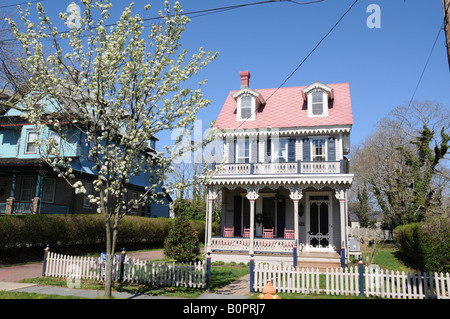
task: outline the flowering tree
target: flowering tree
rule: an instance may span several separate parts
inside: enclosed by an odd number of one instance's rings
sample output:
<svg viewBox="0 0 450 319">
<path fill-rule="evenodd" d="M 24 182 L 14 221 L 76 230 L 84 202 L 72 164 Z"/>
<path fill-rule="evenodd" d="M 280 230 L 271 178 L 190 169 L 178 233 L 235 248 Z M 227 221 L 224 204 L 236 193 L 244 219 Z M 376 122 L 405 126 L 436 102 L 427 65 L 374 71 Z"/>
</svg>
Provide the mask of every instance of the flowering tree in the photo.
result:
<svg viewBox="0 0 450 319">
<path fill-rule="evenodd" d="M 21 100 L 19 104 L 27 119 L 34 124 L 40 136 L 36 142 L 45 161 L 79 193 L 87 192 L 72 169 L 70 157 L 66 157 L 55 145 L 55 139 L 43 133 L 42 122 L 51 125 L 53 131 L 62 136 L 75 128 L 85 136 L 84 142 L 89 148 L 89 157 L 94 163 L 96 178 L 93 183 L 94 192 L 89 195 L 90 202 L 96 205 L 97 212 L 104 215 L 106 227 L 106 264 L 105 297 L 111 296 L 111 274 L 119 221 L 128 209 L 157 198 L 156 187 L 162 181 L 174 158 L 180 155 L 180 147 L 165 147 L 164 153 L 149 153 L 149 140 L 157 133 L 164 130 L 191 129 L 199 109 L 207 106 L 211 102 L 202 95 L 201 86 L 206 81 L 201 81 L 197 90 L 189 90 L 189 80 L 216 57 L 217 53 L 206 52 L 201 48 L 189 58 L 187 50 L 181 50 L 180 38 L 189 20 L 184 14 L 179 3 L 171 5 L 166 0 L 164 10 L 159 11 L 159 23 L 153 24 L 146 35 L 142 17 L 132 14 L 132 4 L 125 9 L 116 23 L 108 22 L 112 3 L 108 0 L 82 0 L 82 10 L 76 12 L 73 5 L 71 14 L 61 13 L 60 18 L 71 28 L 69 32 L 60 32 L 50 20 L 41 4 L 37 5 L 39 24 L 30 21 L 30 4 L 26 10 L 19 10 L 26 31 L 22 33 L 14 21 L 9 20 L 15 36 L 22 44 L 27 56 L 20 63 L 30 76 L 31 94 Z M 152 180 L 144 193 L 127 205 L 123 200 L 130 177 L 143 172 L 151 174 Z M 151 9 L 147 4 L 145 11 Z M 178 139 L 175 144 L 183 142 Z"/>
</svg>

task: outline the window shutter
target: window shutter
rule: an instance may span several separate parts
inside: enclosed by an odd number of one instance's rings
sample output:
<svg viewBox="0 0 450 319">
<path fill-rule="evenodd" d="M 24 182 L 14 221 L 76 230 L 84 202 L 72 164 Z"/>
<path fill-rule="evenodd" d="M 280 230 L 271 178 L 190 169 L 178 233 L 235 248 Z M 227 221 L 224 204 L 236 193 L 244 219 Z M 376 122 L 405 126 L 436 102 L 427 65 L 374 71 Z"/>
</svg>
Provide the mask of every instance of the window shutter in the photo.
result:
<svg viewBox="0 0 450 319">
<path fill-rule="evenodd" d="M 311 157 L 310 144 L 309 139 L 303 139 L 303 161 L 311 161 Z"/>
<path fill-rule="evenodd" d="M 228 150 L 229 154 L 228 155 L 228 162 L 231 163 L 235 163 L 235 153 L 236 141 L 234 138 L 228 141 L 229 145 Z"/>
<path fill-rule="evenodd" d="M 257 140 L 254 136 L 253 138 L 250 138 L 249 141 L 251 150 L 250 151 L 250 157 L 251 155 L 250 162 L 253 163 L 257 163 L 258 161 L 258 145 Z"/>
<path fill-rule="evenodd" d="M 336 151 L 335 142 L 335 138 L 329 138 L 328 141 L 328 161 L 336 161 Z"/>
<path fill-rule="evenodd" d="M 270 163 L 272 158 L 272 144 L 270 136 L 269 138 L 267 138 L 265 142 L 264 153 L 264 162 L 266 163 Z"/>
<path fill-rule="evenodd" d="M 288 162 L 295 162 L 295 139 L 289 139 L 288 144 Z"/>
<path fill-rule="evenodd" d="M 241 196 L 234 196 L 234 203 L 233 222 L 233 226 L 235 226 L 235 236 L 241 236 L 241 224 L 242 198 Z"/>
</svg>

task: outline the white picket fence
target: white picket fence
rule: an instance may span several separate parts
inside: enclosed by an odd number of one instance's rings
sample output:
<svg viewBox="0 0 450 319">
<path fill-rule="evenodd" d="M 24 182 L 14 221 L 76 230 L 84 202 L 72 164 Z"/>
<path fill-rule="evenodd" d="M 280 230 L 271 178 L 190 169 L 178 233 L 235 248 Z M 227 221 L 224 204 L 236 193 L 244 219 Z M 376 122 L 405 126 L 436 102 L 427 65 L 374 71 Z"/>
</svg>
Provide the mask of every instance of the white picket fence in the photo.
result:
<svg viewBox="0 0 450 319">
<path fill-rule="evenodd" d="M 277 264 L 260 263 L 255 265 L 254 274 L 254 291 L 261 291 L 270 280 L 277 292 L 298 293 L 308 294 L 313 293 L 325 293 L 331 295 L 360 295 L 360 276 L 358 267 L 334 268 L 322 272 L 317 269 L 301 268 Z M 365 266 L 363 289 L 365 297 L 371 297 L 413 299 L 450 299 L 449 295 L 450 287 L 450 278 L 448 273 L 442 274 L 401 273 L 392 271 L 384 271 Z"/>
<path fill-rule="evenodd" d="M 409 273 L 379 269 L 368 267 L 365 273 L 365 296 L 376 296 L 384 298 L 407 299 L 450 299 L 450 274 L 436 273 Z"/>
<path fill-rule="evenodd" d="M 154 262 L 146 260 L 130 259 L 124 264 L 124 274 L 123 281 L 165 286 L 180 286 L 198 288 L 204 288 L 206 284 L 206 270 L 205 263 L 200 261 L 196 263 L 194 262 L 185 263 L 167 262 Z"/>
<path fill-rule="evenodd" d="M 204 262 L 193 263 L 156 262 L 131 258 L 126 257 L 123 264 L 123 273 L 122 280 L 125 282 L 131 282 L 164 286 L 178 286 L 204 288 L 206 284 L 206 268 Z M 46 260 L 44 272 L 45 276 L 65 278 L 80 279 L 105 280 L 105 262 L 102 257 L 77 257 L 58 254 L 49 251 Z M 120 257 L 114 259 L 112 275 L 113 280 L 119 279 L 121 265 L 120 261 Z"/>
</svg>

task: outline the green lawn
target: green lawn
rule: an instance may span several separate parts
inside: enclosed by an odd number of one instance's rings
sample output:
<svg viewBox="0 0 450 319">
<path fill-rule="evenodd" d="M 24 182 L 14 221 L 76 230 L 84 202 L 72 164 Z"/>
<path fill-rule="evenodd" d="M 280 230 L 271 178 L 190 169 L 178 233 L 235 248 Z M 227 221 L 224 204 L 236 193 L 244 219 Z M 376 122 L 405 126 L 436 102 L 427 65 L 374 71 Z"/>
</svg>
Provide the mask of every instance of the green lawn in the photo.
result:
<svg viewBox="0 0 450 319">
<path fill-rule="evenodd" d="M 52 295 L 46 294 L 30 293 L 24 292 L 4 291 L 0 291 L 0 299 L 85 299 L 85 298 L 73 296 L 68 296 Z"/>
<path fill-rule="evenodd" d="M 373 262 L 373 264 L 379 265 L 381 269 L 392 270 L 401 272 L 403 271 L 408 272 L 408 271 L 412 272 L 415 270 L 408 267 L 403 261 L 398 258 L 398 249 L 392 244 L 378 244 L 375 250 L 375 256 Z M 363 262 L 366 263 L 366 257 L 371 253 L 369 252 L 363 253 Z"/>
</svg>

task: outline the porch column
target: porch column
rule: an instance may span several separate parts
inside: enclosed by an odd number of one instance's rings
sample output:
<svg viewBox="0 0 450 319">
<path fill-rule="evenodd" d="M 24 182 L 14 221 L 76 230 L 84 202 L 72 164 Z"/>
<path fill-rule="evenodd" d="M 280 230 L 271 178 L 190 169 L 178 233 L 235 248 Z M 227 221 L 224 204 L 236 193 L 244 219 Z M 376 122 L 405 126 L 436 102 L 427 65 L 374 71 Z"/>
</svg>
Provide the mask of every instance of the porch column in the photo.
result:
<svg viewBox="0 0 450 319">
<path fill-rule="evenodd" d="M 43 190 L 43 177 L 39 172 L 37 175 L 37 180 L 35 192 L 35 196 L 36 197 L 32 198 L 32 212 L 33 214 L 37 214 L 40 213 L 40 203 Z"/>
<path fill-rule="evenodd" d="M 249 200 L 250 204 L 250 243 L 249 252 L 252 256 L 254 253 L 254 231 L 255 211 L 255 202 L 259 195 L 258 193 L 259 189 L 255 188 L 248 188 L 247 191 L 247 195 L 246 195 Z"/>
<path fill-rule="evenodd" d="M 290 197 L 293 201 L 294 207 L 294 228 L 295 238 L 297 241 L 299 237 L 298 224 L 298 206 L 299 202 L 303 195 L 302 193 L 302 189 L 300 188 L 290 188 Z"/>
<path fill-rule="evenodd" d="M 206 229 L 205 233 L 206 237 L 206 249 L 207 253 L 212 251 L 211 250 L 211 246 L 212 230 L 212 217 L 213 203 L 214 201 L 217 197 L 217 191 L 214 189 L 210 188 L 208 188 L 208 196 L 207 194 L 208 200 L 208 210 L 206 218 L 206 222 L 205 225 Z"/>
<path fill-rule="evenodd" d="M 6 204 L 5 213 L 6 215 L 10 215 L 13 214 L 14 210 L 15 192 L 16 184 L 16 180 L 17 178 L 15 172 L 12 177 L 12 181 L 10 193 L 10 197 L 6 199 Z"/>
<path fill-rule="evenodd" d="M 344 244 L 345 250 L 347 253 L 348 251 L 347 246 L 346 226 L 346 222 L 345 201 L 345 189 L 346 188 L 342 187 L 341 188 L 337 188 L 335 191 L 335 197 L 339 200 L 340 208 L 340 227 L 341 237 L 340 235 L 341 241 L 340 245 Z"/>
</svg>

